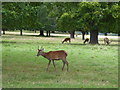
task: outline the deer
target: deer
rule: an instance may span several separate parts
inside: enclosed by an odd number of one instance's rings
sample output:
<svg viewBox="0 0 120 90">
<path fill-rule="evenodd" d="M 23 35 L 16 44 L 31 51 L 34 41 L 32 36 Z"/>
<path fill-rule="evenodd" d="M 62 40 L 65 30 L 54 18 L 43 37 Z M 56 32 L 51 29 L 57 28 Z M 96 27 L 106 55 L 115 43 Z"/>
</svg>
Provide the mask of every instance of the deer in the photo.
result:
<svg viewBox="0 0 120 90">
<path fill-rule="evenodd" d="M 69 44 L 71 42 L 71 38 L 65 38 L 62 42 L 62 44 L 65 42 L 69 41 Z"/>
<path fill-rule="evenodd" d="M 83 43 L 85 44 L 85 43 L 89 41 L 89 38 L 86 38 Z"/>
<path fill-rule="evenodd" d="M 54 61 L 55 60 L 62 60 L 63 64 L 62 71 L 64 70 L 65 63 L 67 66 L 67 72 L 68 70 L 68 61 L 66 60 L 67 54 L 67 52 L 63 50 L 54 51 L 44 52 L 44 48 L 39 49 L 38 47 L 38 51 L 37 56 L 42 56 L 47 59 L 49 60 L 48 65 L 46 70 L 47 72 L 51 62 L 52 61 L 55 71 L 56 71 L 56 67 Z"/>
<path fill-rule="evenodd" d="M 106 37 L 104 39 L 104 44 L 110 45 L 108 44 L 110 44 L 110 40 Z"/>
</svg>

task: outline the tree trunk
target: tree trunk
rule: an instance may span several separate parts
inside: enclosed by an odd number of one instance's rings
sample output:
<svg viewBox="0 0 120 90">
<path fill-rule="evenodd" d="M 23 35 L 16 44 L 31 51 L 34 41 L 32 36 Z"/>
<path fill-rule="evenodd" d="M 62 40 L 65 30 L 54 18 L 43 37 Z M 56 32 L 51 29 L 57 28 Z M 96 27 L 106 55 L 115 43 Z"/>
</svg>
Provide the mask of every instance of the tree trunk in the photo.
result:
<svg viewBox="0 0 120 90">
<path fill-rule="evenodd" d="M 44 36 L 44 31 L 42 30 L 40 30 L 40 32 L 39 36 Z"/>
<path fill-rule="evenodd" d="M 107 33 L 104 33 L 105 36 L 107 36 Z"/>
<path fill-rule="evenodd" d="M 75 31 L 70 31 L 70 38 L 76 38 L 74 37 Z"/>
<path fill-rule="evenodd" d="M 20 29 L 20 33 L 21 37 L 23 34 L 22 33 L 22 29 Z"/>
<path fill-rule="evenodd" d="M 118 31 L 118 36 L 120 36 L 120 31 Z"/>
<path fill-rule="evenodd" d="M 46 35 L 48 38 L 48 31 L 46 31 Z"/>
<path fill-rule="evenodd" d="M 47 37 L 50 36 L 50 31 L 46 31 L 46 35 Z"/>
<path fill-rule="evenodd" d="M 3 30 L 0 30 L 0 37 L 1 35 L 1 31 Z"/>
<path fill-rule="evenodd" d="M 5 35 L 5 29 L 3 29 L 3 35 Z"/>
<path fill-rule="evenodd" d="M 88 31 L 87 33 L 86 31 L 86 35 L 89 35 Z"/>
<path fill-rule="evenodd" d="M 98 30 L 90 30 L 90 44 L 98 44 Z"/>
<path fill-rule="evenodd" d="M 48 34 L 50 37 L 50 30 Z"/>
<path fill-rule="evenodd" d="M 52 33 L 55 33 L 55 31 L 52 31 Z"/>
<path fill-rule="evenodd" d="M 34 31 L 36 34 L 36 29 Z"/>
<path fill-rule="evenodd" d="M 82 40 L 86 39 L 85 38 L 85 33 L 86 32 L 82 31 Z"/>
</svg>

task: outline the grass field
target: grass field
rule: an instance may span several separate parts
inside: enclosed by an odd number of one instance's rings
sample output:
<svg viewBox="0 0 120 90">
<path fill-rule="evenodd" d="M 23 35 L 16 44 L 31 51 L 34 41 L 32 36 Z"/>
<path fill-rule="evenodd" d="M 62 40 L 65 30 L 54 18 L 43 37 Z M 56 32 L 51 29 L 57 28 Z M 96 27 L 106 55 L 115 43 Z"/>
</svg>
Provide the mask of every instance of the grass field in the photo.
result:
<svg viewBox="0 0 120 90">
<path fill-rule="evenodd" d="M 102 45 L 90 45 L 88 44 L 84 45 L 83 42 L 80 37 L 73 39 L 71 44 L 61 44 L 61 40 L 65 37 L 59 37 L 61 36 L 55 37 L 43 37 L 29 36 L 9 35 L 3 35 L 2 38 L 2 75 L 3 79 L 2 86 L 4 88 L 34 88 L 117 88 L 118 86 L 118 44 L 117 46 L 118 40 L 114 39 L 110 46 L 103 45 L 102 39 L 100 39 L 100 43 L 102 43 Z M 45 50 L 45 52 L 49 51 L 60 50 L 64 50 L 68 52 L 67 60 L 69 64 L 70 69 L 68 73 L 65 66 L 64 71 L 61 70 L 62 66 L 62 61 L 57 61 L 55 62 L 56 66 L 56 70 L 55 72 L 52 63 L 48 71 L 46 71 L 47 63 L 48 65 L 48 60 L 41 56 L 39 57 L 36 56 L 38 46 L 43 46 Z"/>
</svg>

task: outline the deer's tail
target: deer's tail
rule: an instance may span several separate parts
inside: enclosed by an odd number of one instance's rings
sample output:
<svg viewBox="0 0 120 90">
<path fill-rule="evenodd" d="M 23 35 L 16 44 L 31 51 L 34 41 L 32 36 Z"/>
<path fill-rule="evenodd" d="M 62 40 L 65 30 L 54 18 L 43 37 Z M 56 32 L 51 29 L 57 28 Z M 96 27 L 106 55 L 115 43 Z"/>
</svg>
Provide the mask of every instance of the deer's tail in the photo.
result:
<svg viewBox="0 0 120 90">
<path fill-rule="evenodd" d="M 68 55 L 66 51 L 65 52 L 66 57 Z"/>
</svg>

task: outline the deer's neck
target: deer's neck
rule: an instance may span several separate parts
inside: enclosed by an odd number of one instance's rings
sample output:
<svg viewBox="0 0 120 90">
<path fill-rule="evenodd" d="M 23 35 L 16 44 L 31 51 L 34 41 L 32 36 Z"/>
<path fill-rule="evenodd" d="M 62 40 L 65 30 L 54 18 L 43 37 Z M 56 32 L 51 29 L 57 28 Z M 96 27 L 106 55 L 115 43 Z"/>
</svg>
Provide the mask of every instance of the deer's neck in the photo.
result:
<svg viewBox="0 0 120 90">
<path fill-rule="evenodd" d="M 43 52 L 41 55 L 46 58 L 47 58 L 47 53 Z"/>
</svg>

